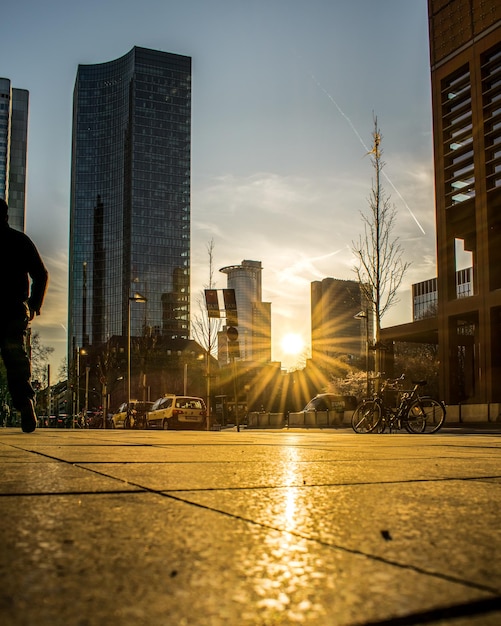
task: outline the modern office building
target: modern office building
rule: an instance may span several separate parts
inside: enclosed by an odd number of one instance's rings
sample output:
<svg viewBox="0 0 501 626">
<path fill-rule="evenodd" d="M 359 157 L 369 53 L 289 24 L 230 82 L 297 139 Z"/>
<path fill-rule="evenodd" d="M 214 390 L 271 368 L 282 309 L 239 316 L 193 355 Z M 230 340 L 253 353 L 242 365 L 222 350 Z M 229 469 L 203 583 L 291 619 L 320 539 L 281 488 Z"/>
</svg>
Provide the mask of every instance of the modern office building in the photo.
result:
<svg viewBox="0 0 501 626">
<path fill-rule="evenodd" d="M 412 285 L 413 317 L 413 321 L 431 318 L 436 318 L 438 313 L 438 280 L 436 277 Z M 465 268 L 456 272 L 456 291 L 458 299 L 459 298 L 472 296 L 472 268 Z"/>
<path fill-rule="evenodd" d="M 79 65 L 74 90 L 71 186 L 69 275 L 69 360 L 70 364 L 78 348 L 89 346 L 95 348 L 105 344 L 113 337 L 136 337 L 147 334 L 173 340 L 188 339 L 190 327 L 189 291 L 190 285 L 190 166 L 191 122 L 191 57 L 135 47 L 121 58 L 99 64 Z"/>
<path fill-rule="evenodd" d="M 424 286 L 422 297 L 437 300 L 437 315 L 418 319 L 412 323 L 382 330 L 382 340 L 409 341 L 438 344 L 441 395 L 450 407 L 449 414 L 467 404 L 476 405 L 475 415 L 490 419 L 501 405 L 501 247 L 501 3 L 490 0 L 428 0 L 434 148 L 437 243 L 437 277 L 435 285 Z M 465 269 L 461 267 L 459 250 L 471 254 L 472 266 Z"/>
<path fill-rule="evenodd" d="M 25 216 L 27 165 L 28 116 L 29 110 L 29 91 L 22 89 L 13 88 L 9 79 L 0 77 L 0 197 L 6 200 L 9 205 L 9 223 L 11 227 L 24 231 L 25 225 Z"/>
<path fill-rule="evenodd" d="M 438 299 L 438 341 L 441 367 L 441 385 L 448 403 L 485 403 L 501 401 L 501 251 L 501 3 L 482 0 L 429 0 L 429 19 L 436 199 Z M 457 255 L 458 244 L 472 254 L 471 291 L 466 293 L 457 289 Z"/>
<path fill-rule="evenodd" d="M 366 300 L 358 282 L 349 280 L 343 280 L 332 278 L 326 278 L 321 281 L 315 281 L 311 283 L 311 320 L 312 360 L 320 367 L 334 365 L 339 357 L 358 358 L 366 354 L 367 343 L 373 336 L 374 328 L 371 308 Z"/>
<path fill-rule="evenodd" d="M 265 363 L 271 361 L 271 303 L 262 302 L 262 265 L 260 261 L 243 260 L 241 264 L 223 267 L 220 271 L 227 275 L 227 289 L 235 289 L 235 296 L 238 318 L 238 335 L 240 360 Z M 218 350 L 220 363 L 227 362 L 228 358 L 226 339 L 226 329 L 219 333 L 218 342 L 219 346 Z"/>
</svg>

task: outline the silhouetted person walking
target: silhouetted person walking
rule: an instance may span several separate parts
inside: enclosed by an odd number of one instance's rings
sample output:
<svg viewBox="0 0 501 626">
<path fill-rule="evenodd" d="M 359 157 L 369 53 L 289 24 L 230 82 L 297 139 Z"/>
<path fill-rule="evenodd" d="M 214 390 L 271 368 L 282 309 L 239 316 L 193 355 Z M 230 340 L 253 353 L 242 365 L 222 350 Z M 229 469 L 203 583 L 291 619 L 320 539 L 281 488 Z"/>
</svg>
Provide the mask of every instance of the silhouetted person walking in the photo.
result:
<svg viewBox="0 0 501 626">
<path fill-rule="evenodd" d="M 31 376 L 31 364 L 25 348 L 25 339 L 29 321 L 36 315 L 40 314 L 48 279 L 48 274 L 43 262 L 34 244 L 26 234 L 11 228 L 8 223 L 8 204 L 0 197 L 0 287 L 2 294 L 0 305 L 0 350 L 6 370 L 9 390 L 14 407 L 21 412 L 21 423 L 23 432 L 33 432 L 36 427 L 36 417 L 33 401 L 35 394 L 30 382 Z"/>
</svg>

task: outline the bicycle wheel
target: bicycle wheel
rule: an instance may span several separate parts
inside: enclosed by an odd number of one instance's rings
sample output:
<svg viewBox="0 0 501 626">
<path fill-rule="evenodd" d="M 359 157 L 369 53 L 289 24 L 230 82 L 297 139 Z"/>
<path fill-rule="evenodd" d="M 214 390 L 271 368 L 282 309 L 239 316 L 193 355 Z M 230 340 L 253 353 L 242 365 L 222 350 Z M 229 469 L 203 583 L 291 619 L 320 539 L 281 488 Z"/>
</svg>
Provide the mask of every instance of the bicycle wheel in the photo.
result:
<svg viewBox="0 0 501 626">
<path fill-rule="evenodd" d="M 377 427 L 381 420 L 381 407 L 376 401 L 364 401 L 354 411 L 351 422 L 353 430 L 357 433 L 363 434 L 372 432 Z"/>
<path fill-rule="evenodd" d="M 407 430 L 412 433 L 425 434 L 431 434 L 437 432 L 442 426 L 445 420 L 446 411 L 444 405 L 440 402 L 431 398 L 423 397 L 414 401 L 411 405 L 408 412 L 406 424 Z"/>
</svg>

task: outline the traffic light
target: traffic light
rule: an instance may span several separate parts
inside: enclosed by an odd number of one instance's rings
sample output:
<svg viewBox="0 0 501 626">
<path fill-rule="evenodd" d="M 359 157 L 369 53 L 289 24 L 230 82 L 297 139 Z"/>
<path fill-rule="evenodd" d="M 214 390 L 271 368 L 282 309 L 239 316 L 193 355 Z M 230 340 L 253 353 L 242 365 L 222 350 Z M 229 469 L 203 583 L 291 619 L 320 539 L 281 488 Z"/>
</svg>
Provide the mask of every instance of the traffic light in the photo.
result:
<svg viewBox="0 0 501 626">
<path fill-rule="evenodd" d="M 226 331 L 227 336 L 228 354 L 231 359 L 239 358 L 240 354 L 238 338 L 238 331 L 234 326 L 229 326 Z"/>
</svg>

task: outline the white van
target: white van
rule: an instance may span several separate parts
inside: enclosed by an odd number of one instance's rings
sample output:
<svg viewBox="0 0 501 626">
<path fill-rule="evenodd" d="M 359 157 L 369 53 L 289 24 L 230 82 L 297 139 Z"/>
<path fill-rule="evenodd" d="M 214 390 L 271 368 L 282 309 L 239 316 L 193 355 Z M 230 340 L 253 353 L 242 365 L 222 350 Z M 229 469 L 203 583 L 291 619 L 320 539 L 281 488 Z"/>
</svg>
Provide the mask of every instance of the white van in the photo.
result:
<svg viewBox="0 0 501 626">
<path fill-rule="evenodd" d="M 203 399 L 198 397 L 184 396 L 179 396 L 167 394 L 155 401 L 151 409 L 147 414 L 147 418 L 148 428 L 153 428 L 166 430 L 173 429 L 202 429 L 206 428 L 207 422 L 207 412 L 205 403 Z"/>
</svg>

